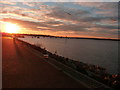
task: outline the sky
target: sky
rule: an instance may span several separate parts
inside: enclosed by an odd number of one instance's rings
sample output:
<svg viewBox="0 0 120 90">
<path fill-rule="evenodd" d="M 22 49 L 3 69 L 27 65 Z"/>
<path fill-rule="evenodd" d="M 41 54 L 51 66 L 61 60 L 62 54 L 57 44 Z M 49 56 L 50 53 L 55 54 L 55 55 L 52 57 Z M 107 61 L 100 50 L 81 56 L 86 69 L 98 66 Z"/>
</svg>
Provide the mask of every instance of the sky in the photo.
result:
<svg viewBox="0 0 120 90">
<path fill-rule="evenodd" d="M 16 24 L 20 27 L 20 29 L 19 33 L 36 34 L 41 34 L 58 36 L 77 37 L 89 37 L 108 38 L 118 38 L 118 4 L 117 0 L 114 0 L 117 2 L 112 2 L 113 0 L 110 0 L 108 3 L 107 1 L 109 0 L 104 0 L 105 2 L 77 2 L 72 0 L 68 0 L 72 2 L 60 2 L 63 0 L 59 0 L 59 2 L 38 2 L 38 0 L 34 0 L 35 2 L 25 2 L 12 2 L 12 0 L 8 2 L 9 1 L 3 0 L 5 1 L 0 0 L 0 28 L 4 33 L 3 27 L 5 22 L 10 22 Z M 88 1 L 90 0 L 85 0 Z M 96 0 L 92 0 L 94 1 Z"/>
</svg>

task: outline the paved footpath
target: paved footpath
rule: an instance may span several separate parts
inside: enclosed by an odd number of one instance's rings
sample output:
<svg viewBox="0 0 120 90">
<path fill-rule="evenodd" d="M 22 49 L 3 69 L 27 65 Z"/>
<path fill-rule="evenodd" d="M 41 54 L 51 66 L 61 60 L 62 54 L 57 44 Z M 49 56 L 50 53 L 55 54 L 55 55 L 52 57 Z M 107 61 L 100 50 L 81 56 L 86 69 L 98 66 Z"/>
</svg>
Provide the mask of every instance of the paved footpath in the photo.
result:
<svg viewBox="0 0 120 90">
<path fill-rule="evenodd" d="M 44 59 L 39 57 L 34 53 L 30 52 L 29 48 L 25 45 L 18 41 L 14 41 L 12 38 L 8 37 L 2 37 L 2 72 L 3 77 L 2 80 L 2 84 L 3 88 L 84 88 L 83 86 L 59 70 L 52 66 L 48 63 L 43 60 Z"/>
</svg>

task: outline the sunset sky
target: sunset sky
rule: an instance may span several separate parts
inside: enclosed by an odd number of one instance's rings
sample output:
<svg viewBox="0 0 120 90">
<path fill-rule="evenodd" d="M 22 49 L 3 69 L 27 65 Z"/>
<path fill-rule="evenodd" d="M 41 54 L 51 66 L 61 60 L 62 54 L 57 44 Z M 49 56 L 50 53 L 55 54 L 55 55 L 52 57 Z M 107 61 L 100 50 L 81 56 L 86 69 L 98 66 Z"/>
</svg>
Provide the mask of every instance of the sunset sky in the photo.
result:
<svg viewBox="0 0 120 90">
<path fill-rule="evenodd" d="M 39 34 L 52 35 L 57 36 L 84 37 L 93 37 L 112 38 L 118 38 L 118 3 L 116 2 L 12 2 L 2 1 L 0 0 L 0 30 L 1 28 L 2 32 L 5 32 L 5 26 L 7 22 L 9 22 L 18 26 L 19 26 L 19 31 L 16 33 Z M 118 0 L 113 0 L 116 1 Z"/>
</svg>

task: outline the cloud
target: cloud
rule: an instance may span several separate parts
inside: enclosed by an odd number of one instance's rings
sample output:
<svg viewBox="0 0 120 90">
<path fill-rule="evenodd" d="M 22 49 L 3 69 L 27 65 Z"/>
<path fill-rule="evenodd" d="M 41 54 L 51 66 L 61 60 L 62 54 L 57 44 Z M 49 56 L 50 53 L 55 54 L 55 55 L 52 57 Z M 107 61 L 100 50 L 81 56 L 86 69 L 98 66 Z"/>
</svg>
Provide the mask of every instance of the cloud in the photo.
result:
<svg viewBox="0 0 120 90">
<path fill-rule="evenodd" d="M 33 2 L 22 2 L 22 4 L 32 7 L 36 6 L 35 5 L 35 3 Z"/>
<path fill-rule="evenodd" d="M 0 1 L 1 5 L 2 4 L 14 5 L 16 4 L 16 2 L 12 2 L 4 1 Z"/>
<path fill-rule="evenodd" d="M 114 17 L 104 16 L 98 16 L 94 17 L 86 17 L 81 19 L 82 21 L 87 22 L 101 22 L 103 19 L 103 21 L 108 20 L 114 21 L 118 21 L 118 17 Z"/>
<path fill-rule="evenodd" d="M 85 3 L 83 4 L 84 3 L 80 4 L 82 3 L 78 4 L 77 5 L 78 8 L 69 8 L 62 6 L 63 7 L 57 6 L 53 6 L 55 7 L 51 8 L 51 12 L 45 15 L 49 18 L 60 19 L 62 20 L 60 21 L 65 20 L 66 20 L 74 22 L 80 22 L 80 24 L 82 20 L 83 24 L 85 22 L 92 22 L 90 23 L 98 22 L 109 21 L 107 20 L 111 21 L 110 20 L 116 21 L 118 20 L 117 7 L 116 8 L 117 4 L 117 3 L 92 3 L 87 4 Z M 105 10 L 105 8 L 107 4 L 108 7 Z M 76 3 L 71 3 L 74 4 L 76 5 Z M 108 5 L 110 4 L 110 8 Z M 99 7 L 101 6 L 104 8 Z M 65 3 L 64 3 L 65 5 L 67 4 Z M 84 4 L 86 4 L 85 7 Z M 111 10 L 113 11 L 110 11 Z"/>
<path fill-rule="evenodd" d="M 52 17 L 58 19 L 69 20 L 73 20 L 71 21 L 75 20 L 73 21 L 78 20 L 79 20 L 81 16 L 82 18 L 82 15 L 86 15 L 91 14 L 87 11 L 83 10 L 79 10 L 72 8 L 68 8 L 55 6 L 54 8 L 51 8 L 51 12 L 45 15 L 49 16 L 47 17 Z"/>
<path fill-rule="evenodd" d="M 118 14 L 117 15 L 118 9 L 118 2 L 77 2 L 79 3 L 74 3 L 78 5 L 79 5 L 90 8 L 96 8 L 100 10 L 98 10 L 94 13 L 99 14 L 106 16 L 117 16 Z"/>
<path fill-rule="evenodd" d="M 16 2 L 119 2 L 119 0 L 83 0 L 85 1 L 81 0 L 43 0 L 45 1 L 41 0 L 0 0 L 3 1 Z"/>
<path fill-rule="evenodd" d="M 109 32 L 109 30 L 118 29 L 118 24 L 117 26 L 115 25 L 97 25 L 94 27 L 98 28 L 107 29 Z"/>
<path fill-rule="evenodd" d="M 43 31 L 47 32 L 47 31 L 52 33 L 56 32 L 56 33 L 61 35 L 63 34 L 78 35 L 83 36 L 81 35 L 92 36 L 97 36 L 95 35 L 102 36 L 106 36 L 104 35 L 111 37 L 109 36 L 114 37 L 111 35 L 117 35 L 117 25 L 118 20 L 117 11 L 117 3 L 75 3 L 64 2 L 62 3 L 35 3 L 23 2 L 24 6 L 21 7 L 20 5 L 16 6 L 13 6 L 7 5 L 3 8 L 4 7 L 0 7 L 1 11 L 0 12 L 1 12 L 0 16 L 1 16 L 4 18 L 12 18 L 7 20 L 8 21 L 15 23 L 17 22 L 20 26 L 27 29 L 27 30 L 38 31 Z"/>
<path fill-rule="evenodd" d="M 24 21 L 24 20 L 19 20 L 20 19 L 4 18 L 4 19 L 1 19 L 1 21 L 4 21 L 4 22 L 10 22 L 10 23 L 13 23 L 19 25 L 21 28 L 29 29 L 34 31 L 35 30 L 35 31 L 39 31 L 39 29 L 41 28 L 41 30 L 48 30 L 48 29 L 51 29 L 49 28 L 47 29 L 48 26 L 45 24 L 44 23 L 34 22 L 33 21 Z M 46 29 L 45 28 L 46 28 Z"/>
<path fill-rule="evenodd" d="M 51 21 L 44 22 L 44 24 L 52 25 L 56 25 L 63 24 L 63 23 L 59 21 L 55 21 L 51 20 Z"/>
</svg>

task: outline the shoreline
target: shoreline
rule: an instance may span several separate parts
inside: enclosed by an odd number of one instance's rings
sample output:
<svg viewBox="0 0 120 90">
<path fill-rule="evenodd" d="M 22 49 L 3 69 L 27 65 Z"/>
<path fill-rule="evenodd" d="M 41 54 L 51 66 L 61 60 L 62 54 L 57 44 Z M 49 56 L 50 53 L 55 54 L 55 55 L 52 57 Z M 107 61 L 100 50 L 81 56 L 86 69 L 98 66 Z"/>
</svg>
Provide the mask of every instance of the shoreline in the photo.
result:
<svg viewBox="0 0 120 90">
<path fill-rule="evenodd" d="M 105 68 L 103 68 L 99 66 L 92 65 L 88 65 L 88 64 L 72 60 L 72 59 L 67 58 L 60 56 L 56 54 L 52 54 L 52 53 L 46 50 L 44 49 L 46 48 L 42 48 L 38 46 L 32 45 L 28 43 L 21 40 L 17 39 L 18 40 L 33 48 L 38 51 L 42 53 L 44 58 L 47 59 L 50 57 L 51 58 L 55 59 L 56 61 L 61 63 L 79 72 L 92 78 L 98 81 L 99 82 L 100 82 L 112 88 L 117 88 L 119 83 L 120 83 L 120 79 L 120 75 L 112 75 L 106 72 Z M 117 78 L 119 79 L 117 82 L 116 78 Z"/>
<path fill-rule="evenodd" d="M 12 34 L 18 37 L 30 36 L 39 38 L 40 37 L 46 37 L 53 38 L 57 38 L 70 39 L 82 39 L 95 40 L 99 40 L 112 41 L 120 41 L 120 38 L 104 38 L 92 37 L 94 38 L 88 37 L 69 37 L 65 36 L 67 37 L 59 36 L 46 35 L 32 34 Z M 3 36 L 12 36 L 10 34 L 6 33 L 2 33 Z"/>
</svg>

